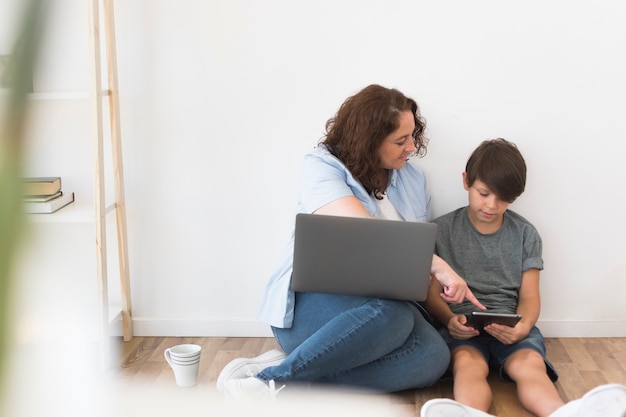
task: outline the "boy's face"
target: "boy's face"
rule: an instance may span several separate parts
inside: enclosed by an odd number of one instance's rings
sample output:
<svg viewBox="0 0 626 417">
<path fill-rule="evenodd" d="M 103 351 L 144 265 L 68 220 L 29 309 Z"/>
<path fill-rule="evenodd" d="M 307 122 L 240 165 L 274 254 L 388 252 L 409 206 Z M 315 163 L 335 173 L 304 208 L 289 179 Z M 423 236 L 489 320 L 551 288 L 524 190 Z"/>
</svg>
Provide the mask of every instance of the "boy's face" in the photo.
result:
<svg viewBox="0 0 626 417">
<path fill-rule="evenodd" d="M 494 193 L 481 181 L 476 179 L 470 187 L 466 180 L 466 174 L 464 171 L 463 176 L 463 181 L 464 187 L 468 192 L 469 205 L 468 210 L 468 215 L 471 222 L 478 231 L 484 234 L 494 233 L 502 226 L 504 212 L 508 209 L 510 203 L 502 200 Z"/>
</svg>

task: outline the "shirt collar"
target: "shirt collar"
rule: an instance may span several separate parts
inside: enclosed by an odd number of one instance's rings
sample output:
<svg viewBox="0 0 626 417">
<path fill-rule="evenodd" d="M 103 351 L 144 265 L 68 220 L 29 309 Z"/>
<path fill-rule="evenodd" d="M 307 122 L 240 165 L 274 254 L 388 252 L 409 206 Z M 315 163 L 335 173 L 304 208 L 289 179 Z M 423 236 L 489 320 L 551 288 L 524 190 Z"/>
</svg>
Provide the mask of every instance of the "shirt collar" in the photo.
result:
<svg viewBox="0 0 626 417">
<path fill-rule="evenodd" d="M 396 169 L 392 169 L 394 170 L 391 170 L 391 173 L 389 181 L 389 185 L 393 186 L 394 188 L 396 185 L 397 180 L 398 176 L 398 173 Z"/>
</svg>

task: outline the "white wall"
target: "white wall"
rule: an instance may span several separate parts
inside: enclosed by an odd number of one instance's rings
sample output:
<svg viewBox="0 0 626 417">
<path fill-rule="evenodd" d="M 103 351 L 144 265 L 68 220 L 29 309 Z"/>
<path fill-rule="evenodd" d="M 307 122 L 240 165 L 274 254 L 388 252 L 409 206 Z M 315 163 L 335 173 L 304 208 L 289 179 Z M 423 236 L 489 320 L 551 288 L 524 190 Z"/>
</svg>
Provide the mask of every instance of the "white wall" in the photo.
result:
<svg viewBox="0 0 626 417">
<path fill-rule="evenodd" d="M 414 162 L 427 170 L 437 215 L 467 203 L 460 176 L 469 153 L 485 138 L 504 137 L 518 143 L 530 169 L 526 192 L 511 207 L 535 223 L 544 240 L 541 328 L 547 336 L 626 336 L 626 309 L 622 298 L 626 290 L 626 224 L 621 214 L 625 179 L 620 150 L 626 137 L 626 57 L 626 5 L 618 0 L 595 2 L 566 0 L 514 2 L 495 1 L 323 0 L 312 1 L 248 0 L 128 0 L 116 2 L 116 11 L 134 322 L 136 335 L 241 336 L 270 335 L 268 328 L 254 319 L 260 295 L 292 228 L 296 196 L 296 180 L 302 155 L 320 140 L 325 123 L 346 97 L 372 82 L 398 88 L 419 102 L 432 140 L 426 158 Z M 53 13 L 46 40 L 46 53 L 34 80 L 36 88 L 47 90 L 87 88 L 86 6 L 79 0 L 55 0 L 62 13 Z M 71 171 L 76 161 L 70 150 L 58 148 L 46 158 L 74 188 L 88 195 L 92 178 Z M 89 140 L 76 134 L 72 141 Z M 41 168 L 30 163 L 32 174 Z"/>
</svg>

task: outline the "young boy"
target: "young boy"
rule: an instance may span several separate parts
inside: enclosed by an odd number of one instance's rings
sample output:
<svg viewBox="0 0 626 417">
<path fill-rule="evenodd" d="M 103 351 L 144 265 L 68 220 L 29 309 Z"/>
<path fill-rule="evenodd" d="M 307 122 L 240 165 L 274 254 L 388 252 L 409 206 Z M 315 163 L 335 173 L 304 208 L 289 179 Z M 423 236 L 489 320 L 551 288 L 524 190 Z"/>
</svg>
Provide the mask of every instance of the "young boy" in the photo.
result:
<svg viewBox="0 0 626 417">
<path fill-rule="evenodd" d="M 491 366 L 495 367 L 505 381 L 516 383 L 518 399 L 527 410 L 540 417 L 549 415 L 564 404 L 553 382 L 557 380 L 555 369 L 547 360 L 543 337 L 536 325 L 540 310 L 539 275 L 543 267 L 541 238 L 534 226 L 518 214 L 507 208 L 524 191 L 526 178 L 526 164 L 517 146 L 503 139 L 484 141 L 470 156 L 463 174 L 463 187 L 468 191 L 469 205 L 451 212 L 434 220 L 439 226 L 436 251 L 457 273 L 465 279 L 473 292 L 489 312 L 519 314 L 523 318 L 513 327 L 492 323 L 481 329 L 467 326 L 466 315 L 477 309 L 470 304 L 448 305 L 441 297 L 442 287 L 436 280 L 432 280 L 426 306 L 435 319 L 443 326 L 441 331 L 451 351 L 451 367 L 454 383 L 453 393 L 456 401 L 487 413 L 491 405 L 492 394 L 487 378 Z"/>
</svg>

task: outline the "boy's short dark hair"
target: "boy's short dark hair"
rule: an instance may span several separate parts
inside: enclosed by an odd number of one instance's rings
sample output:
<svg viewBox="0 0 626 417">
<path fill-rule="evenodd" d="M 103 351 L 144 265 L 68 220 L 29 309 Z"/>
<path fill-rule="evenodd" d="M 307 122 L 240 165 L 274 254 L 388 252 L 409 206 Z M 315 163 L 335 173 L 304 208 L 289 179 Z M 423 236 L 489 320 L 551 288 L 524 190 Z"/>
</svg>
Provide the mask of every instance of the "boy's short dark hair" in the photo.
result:
<svg viewBox="0 0 626 417">
<path fill-rule="evenodd" d="M 465 171 L 467 186 L 471 187 L 476 180 L 482 181 L 502 200 L 512 203 L 524 191 L 525 187 L 527 168 L 523 157 L 515 144 L 502 138 L 483 141 L 474 151 L 468 160 Z"/>
</svg>

